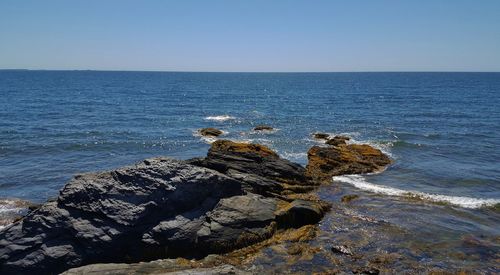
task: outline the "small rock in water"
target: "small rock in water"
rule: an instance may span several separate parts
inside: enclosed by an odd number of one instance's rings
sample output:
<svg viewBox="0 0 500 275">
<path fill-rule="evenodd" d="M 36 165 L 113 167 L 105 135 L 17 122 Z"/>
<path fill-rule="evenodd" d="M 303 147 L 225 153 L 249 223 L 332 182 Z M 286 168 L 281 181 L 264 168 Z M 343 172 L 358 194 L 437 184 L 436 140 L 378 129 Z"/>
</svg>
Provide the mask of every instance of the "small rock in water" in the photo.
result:
<svg viewBox="0 0 500 275">
<path fill-rule="evenodd" d="M 266 125 L 259 125 L 257 126 L 252 130 L 257 131 L 262 131 L 267 130 L 265 131 L 270 131 L 274 130 L 274 128 L 270 126 Z"/>
<path fill-rule="evenodd" d="M 338 246 L 334 246 L 331 248 L 332 252 L 340 254 L 343 254 L 351 256 L 353 255 L 352 251 L 346 246 L 344 245 L 340 245 Z"/>
<path fill-rule="evenodd" d="M 323 133 L 315 133 L 314 136 L 314 138 L 319 139 L 327 139 L 331 136 L 329 134 Z"/>
<path fill-rule="evenodd" d="M 214 128 L 204 128 L 199 130 L 199 133 L 204 136 L 208 136 L 215 137 L 220 136 L 223 132 L 221 130 Z"/>
<path fill-rule="evenodd" d="M 355 199 L 359 198 L 359 195 L 353 194 L 348 194 L 350 195 L 345 195 L 341 198 L 341 202 L 346 203 L 348 203 Z"/>
</svg>

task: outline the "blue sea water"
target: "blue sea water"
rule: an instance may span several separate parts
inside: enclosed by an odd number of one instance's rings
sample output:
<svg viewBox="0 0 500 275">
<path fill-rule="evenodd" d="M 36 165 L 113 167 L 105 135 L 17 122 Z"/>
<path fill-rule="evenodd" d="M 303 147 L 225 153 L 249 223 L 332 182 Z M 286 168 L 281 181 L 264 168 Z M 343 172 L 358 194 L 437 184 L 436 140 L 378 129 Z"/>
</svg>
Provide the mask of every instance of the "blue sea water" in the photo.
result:
<svg viewBox="0 0 500 275">
<path fill-rule="evenodd" d="M 18 198 L 40 202 L 57 195 L 59 190 L 74 174 L 113 168 L 134 163 L 148 157 L 164 155 L 184 159 L 205 155 L 210 141 L 197 136 L 196 130 L 203 127 L 218 127 L 226 132 L 223 138 L 266 144 L 286 158 L 306 165 L 307 149 L 320 143 L 310 136 L 315 132 L 350 135 L 354 142 L 369 143 L 390 154 L 395 163 L 382 174 L 336 178 L 336 181 L 381 197 L 387 196 L 406 197 L 408 192 L 425 200 L 449 203 L 459 208 L 479 208 L 500 202 L 500 73 L 203 73 L 68 71 L 0 71 L 0 198 Z M 277 128 L 274 132 L 256 133 L 250 129 L 259 124 L 266 124 Z"/>
</svg>

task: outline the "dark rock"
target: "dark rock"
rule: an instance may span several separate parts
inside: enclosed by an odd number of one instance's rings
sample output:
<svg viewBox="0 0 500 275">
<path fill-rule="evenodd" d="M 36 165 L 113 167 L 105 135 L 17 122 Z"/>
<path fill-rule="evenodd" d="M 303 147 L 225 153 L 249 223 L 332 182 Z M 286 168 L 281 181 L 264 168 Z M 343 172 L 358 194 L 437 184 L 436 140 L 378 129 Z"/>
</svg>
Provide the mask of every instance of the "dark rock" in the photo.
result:
<svg viewBox="0 0 500 275">
<path fill-rule="evenodd" d="M 288 228 L 292 227 L 297 228 L 309 224 L 315 224 L 319 222 L 329 208 L 329 204 L 321 202 L 310 201 L 300 200 L 295 200 L 288 204 L 278 211 L 278 220 L 281 227 Z"/>
<path fill-rule="evenodd" d="M 330 136 L 329 134 L 323 133 L 315 133 L 313 136 L 314 138 L 319 139 L 325 139 L 325 140 L 329 138 Z"/>
<path fill-rule="evenodd" d="M 215 128 L 204 128 L 199 130 L 199 133 L 204 136 L 215 137 L 219 136 L 224 133 L 220 130 Z"/>
<path fill-rule="evenodd" d="M 274 128 L 270 126 L 266 125 L 259 125 L 253 128 L 255 129 L 252 130 L 257 131 L 270 131 L 274 130 Z"/>
<path fill-rule="evenodd" d="M 247 275 L 256 274 L 252 272 L 248 272 L 231 265 L 220 265 L 222 266 L 210 267 L 198 268 L 181 270 L 179 271 L 175 271 L 168 274 L 172 275 Z"/>
<path fill-rule="evenodd" d="M 306 169 L 306 175 L 313 181 L 319 181 L 325 183 L 331 182 L 333 176 L 348 174 L 358 174 L 375 172 L 383 169 L 391 162 L 390 158 L 379 150 L 367 145 L 352 144 L 335 147 L 325 147 L 313 146 L 308 152 L 308 163 Z"/>
<path fill-rule="evenodd" d="M 175 252 L 165 249 L 172 244 L 159 242 L 155 243 L 146 241 L 149 232 L 166 221 L 176 225 L 169 233 L 185 236 L 184 240 L 187 244 L 191 233 L 174 232 L 177 227 L 183 229 L 198 221 L 205 221 L 204 215 L 214 209 L 220 199 L 242 194 L 240 182 L 212 170 L 189 165 L 183 162 L 170 159 L 159 158 L 147 160 L 137 165 L 103 173 L 80 175 L 71 180 L 60 193 L 57 202 L 49 202 L 30 214 L 20 221 L 9 226 L 0 232 L 0 274 L 7 274 L 60 272 L 72 267 L 90 263 L 109 262 L 138 261 L 156 259 Z M 185 227 L 180 226 L 183 221 L 179 216 L 186 217 Z M 246 226 L 240 225 L 243 231 Z M 206 245 L 201 241 L 200 246 Z"/>
<path fill-rule="evenodd" d="M 188 213 L 179 215 L 174 219 L 162 221 L 143 235 L 143 242 L 168 249 L 165 257 L 188 256 L 203 256 L 212 253 L 222 253 L 249 245 L 266 239 L 273 235 L 276 229 L 275 221 L 276 199 L 268 198 L 253 194 L 246 195 L 237 196 L 221 199 L 217 204 L 214 209 L 199 216 L 195 213 Z"/>
<path fill-rule="evenodd" d="M 375 268 L 366 267 L 364 268 L 359 268 L 352 270 L 352 273 L 357 274 L 361 274 L 376 275 L 380 274 L 380 270 L 379 270 Z"/>
<path fill-rule="evenodd" d="M 276 232 L 318 223 L 329 208 L 329 204 L 316 200 L 294 200 L 299 193 L 311 191 L 316 185 L 305 176 L 306 170 L 298 164 L 282 159 L 273 151 L 263 145 L 238 143 L 222 140 L 213 143 L 206 158 L 181 161 L 165 158 L 148 159 L 138 164 L 106 172 L 77 175 L 62 189 L 56 200 L 47 202 L 18 221 L 0 231 L 0 274 L 39 273 L 58 273 L 73 267 L 97 263 L 127 263 L 179 257 L 200 258 L 213 253 L 224 253 L 260 242 L 272 237 Z"/>
<path fill-rule="evenodd" d="M 350 195 L 346 195 L 342 196 L 341 201 L 341 202 L 346 203 L 348 203 L 355 199 L 359 198 L 359 195 L 353 194 L 348 194 Z"/>
<path fill-rule="evenodd" d="M 266 146 L 256 144 L 238 143 L 226 140 L 219 140 L 211 144 L 212 145 L 205 159 L 193 159 L 189 161 L 192 164 L 216 170 L 222 173 L 235 173 L 235 171 L 245 174 L 252 175 L 248 181 L 244 181 L 244 174 L 238 178 L 253 186 L 257 190 L 261 188 L 252 177 L 256 176 L 281 183 L 304 185 L 310 184 L 305 176 L 305 169 L 300 165 L 281 158 L 274 152 Z M 273 185 L 269 181 L 265 185 Z"/>
</svg>

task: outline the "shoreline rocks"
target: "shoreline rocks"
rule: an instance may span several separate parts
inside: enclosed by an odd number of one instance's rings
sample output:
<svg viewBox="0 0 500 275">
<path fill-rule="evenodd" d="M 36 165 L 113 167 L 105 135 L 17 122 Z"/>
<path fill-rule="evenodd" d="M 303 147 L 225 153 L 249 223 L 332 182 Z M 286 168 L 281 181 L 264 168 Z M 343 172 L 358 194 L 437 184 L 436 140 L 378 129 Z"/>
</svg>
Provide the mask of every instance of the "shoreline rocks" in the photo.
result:
<svg viewBox="0 0 500 275">
<path fill-rule="evenodd" d="M 386 161 L 375 149 L 362 147 L 331 147 L 326 150 L 313 147 L 310 151 L 310 163 L 306 168 L 282 158 L 268 147 L 257 144 L 238 143 L 226 140 L 218 140 L 213 143 L 205 158 L 199 158 L 183 161 L 167 158 L 150 158 L 137 164 L 110 171 L 77 175 L 64 186 L 56 200 L 48 202 L 19 220 L 0 231 L 0 274 L 39 273 L 59 273 L 74 267 L 102 263 L 130 263 L 180 257 L 198 259 L 214 253 L 221 254 L 263 243 L 288 230 L 300 230 L 305 226 L 313 226 L 319 222 L 330 208 L 330 203 L 322 201 L 311 193 L 330 173 L 323 165 L 337 173 L 359 169 L 364 171 L 381 167 Z"/>
</svg>

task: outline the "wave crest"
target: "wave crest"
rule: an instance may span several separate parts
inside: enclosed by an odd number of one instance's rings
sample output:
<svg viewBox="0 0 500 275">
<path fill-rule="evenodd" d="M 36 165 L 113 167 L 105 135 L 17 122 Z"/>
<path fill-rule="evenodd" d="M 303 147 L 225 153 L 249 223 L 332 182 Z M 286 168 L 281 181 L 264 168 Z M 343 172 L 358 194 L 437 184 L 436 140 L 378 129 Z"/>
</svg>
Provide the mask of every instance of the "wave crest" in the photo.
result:
<svg viewBox="0 0 500 275">
<path fill-rule="evenodd" d="M 496 199 L 488 199 L 456 196 L 452 196 L 437 194 L 432 194 L 410 190 L 404 190 L 386 186 L 373 184 L 369 182 L 361 175 L 349 175 L 345 176 L 337 176 L 333 177 L 333 180 L 347 183 L 359 189 L 371 192 L 385 195 L 420 199 L 440 203 L 446 203 L 466 208 L 478 208 L 492 206 L 500 203 L 500 200 Z"/>
<path fill-rule="evenodd" d="M 208 116 L 204 118 L 206 120 L 219 121 L 223 122 L 222 121 L 232 120 L 236 119 L 235 117 L 227 115 L 219 115 L 217 116 Z"/>
</svg>

